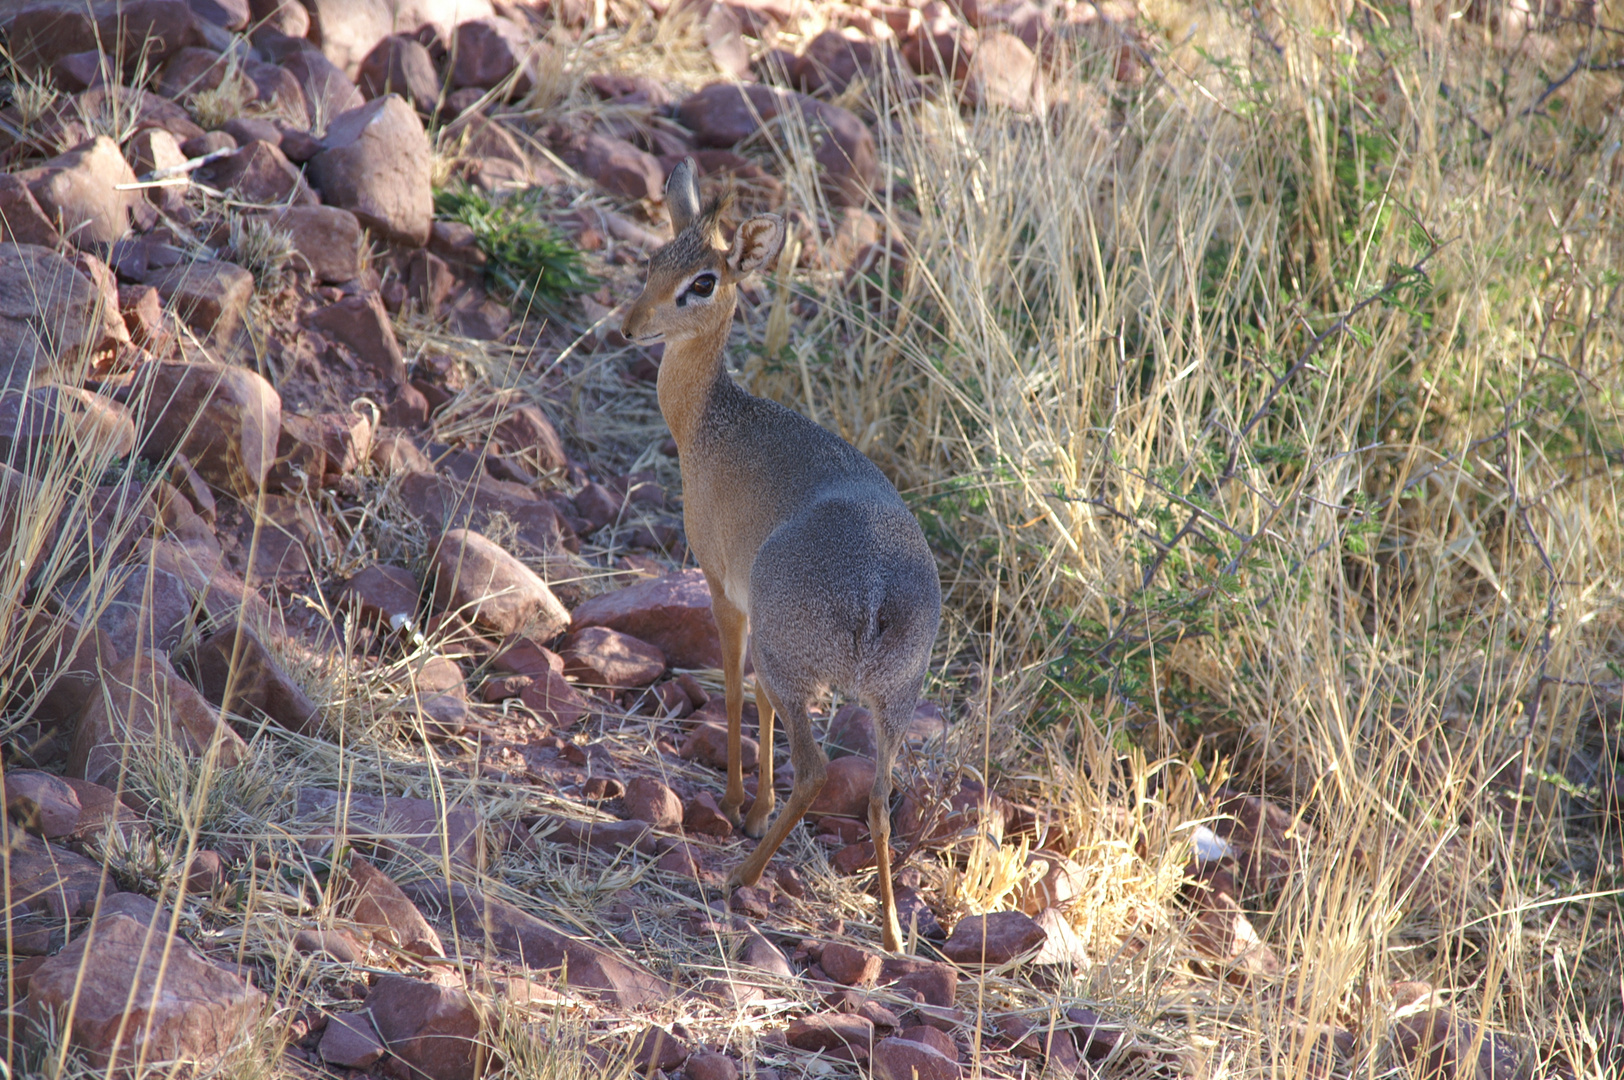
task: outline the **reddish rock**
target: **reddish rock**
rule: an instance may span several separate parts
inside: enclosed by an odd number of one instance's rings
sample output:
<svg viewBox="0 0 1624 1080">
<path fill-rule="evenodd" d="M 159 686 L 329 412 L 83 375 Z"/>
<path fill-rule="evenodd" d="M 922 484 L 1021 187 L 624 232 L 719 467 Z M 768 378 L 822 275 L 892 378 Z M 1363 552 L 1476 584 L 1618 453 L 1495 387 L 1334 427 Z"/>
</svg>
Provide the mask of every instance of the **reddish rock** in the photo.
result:
<svg viewBox="0 0 1624 1080">
<path fill-rule="evenodd" d="M 597 626 L 584 628 L 568 635 L 559 648 L 565 663 L 564 673 L 589 686 L 606 688 L 615 691 L 648 685 L 663 673 L 666 659 L 659 649 L 633 637 L 605 627 Z"/>
<path fill-rule="evenodd" d="M 685 668 L 721 667 L 720 639 L 710 612 L 710 591 L 701 570 L 692 569 L 645 581 L 587 600 L 574 610 L 572 624 L 577 629 L 601 625 L 628 634 L 660 648 L 670 666 Z"/>
<path fill-rule="evenodd" d="M 337 892 L 337 909 L 341 916 L 367 929 L 374 937 L 418 956 L 443 956 L 445 952 L 441 939 L 412 902 L 388 876 L 358 855 L 351 855 L 347 876 Z"/>
<path fill-rule="evenodd" d="M 883 985 L 894 987 L 904 993 L 915 992 L 926 1005 L 941 1008 L 952 1006 L 958 977 L 956 969 L 949 964 L 904 957 L 891 957 L 882 960 L 881 981 Z"/>
<path fill-rule="evenodd" d="M 648 1075 L 657 1070 L 671 1073 L 689 1059 L 691 1051 L 685 1042 L 667 1030 L 656 1025 L 649 1025 L 633 1044 L 632 1062 L 637 1075 Z"/>
<path fill-rule="evenodd" d="M 28 833 L 14 832 L 8 836 L 7 871 L 9 878 L 8 911 L 13 914 L 33 913 L 57 919 L 75 918 L 93 914 L 105 890 L 110 893 L 116 887 L 106 880 L 100 865 L 74 852 L 53 846 Z"/>
<path fill-rule="evenodd" d="M 906 793 L 894 818 L 895 834 L 899 842 L 916 843 L 937 848 L 963 842 L 978 835 L 987 835 L 1001 841 L 1008 814 L 1008 803 L 998 795 L 988 792 L 981 782 L 968 776 L 960 778 L 947 792 L 937 791 L 938 786 L 922 780 Z"/>
<path fill-rule="evenodd" d="M 452 529 L 481 529 L 499 513 L 505 520 L 505 526 L 515 528 L 515 550 L 544 558 L 556 555 L 569 544 L 570 535 L 553 505 L 519 484 L 501 481 L 486 475 L 473 476 L 469 482 L 428 472 L 408 472 L 402 477 L 398 489 L 402 506 L 427 526 L 442 532 Z"/>
<path fill-rule="evenodd" d="M 324 149 L 311 160 L 309 170 L 326 203 L 351 210 L 362 223 L 386 239 L 419 247 L 428 241 L 433 213 L 430 179 L 432 152 L 419 117 L 402 98 L 385 96 L 337 116 L 323 142 Z"/>
<path fill-rule="evenodd" d="M 1412 1075 L 1430 1080 L 1454 1080 L 1461 1077 L 1479 1080 L 1518 1080 L 1530 1074 L 1523 1066 L 1523 1056 L 1515 1042 L 1504 1034 L 1480 1031 L 1477 1024 L 1444 1006 L 1435 1006 L 1416 1013 L 1394 1018 L 1393 1031 L 1399 1055 L 1408 1063 Z"/>
<path fill-rule="evenodd" d="M 363 367 L 387 386 L 400 386 L 408 380 L 407 369 L 389 317 L 377 293 L 369 292 L 344 298 L 314 312 L 305 320 L 308 325 L 349 348 Z"/>
<path fill-rule="evenodd" d="M 1042 928 L 1030 917 L 1020 912 L 1002 912 L 985 915 L 966 917 L 960 921 L 942 948 L 943 955 L 951 962 L 965 966 L 1001 966 L 1035 951 L 1045 943 L 1046 936 Z"/>
<path fill-rule="evenodd" d="M 1030 112 L 1040 101 L 1040 75 L 1036 58 L 1026 44 L 1013 34 L 995 29 L 982 35 L 969 62 L 963 89 L 965 102 L 973 107 L 1003 107 L 1019 112 Z"/>
<path fill-rule="evenodd" d="M 325 117 L 334 118 L 363 106 L 365 100 L 344 71 L 315 49 L 302 47 L 281 58 L 277 66 L 291 76 L 311 118 Z M 246 70 L 259 74 L 250 64 Z"/>
<path fill-rule="evenodd" d="M 304 735 L 318 735 L 321 729 L 321 713 L 305 692 L 280 666 L 259 637 L 245 627 L 228 627 L 208 637 L 178 659 L 182 669 L 192 676 L 207 698 L 227 711 L 254 720 L 264 716 L 285 729 Z"/>
<path fill-rule="evenodd" d="M 733 834 L 733 824 L 722 814 L 713 792 L 702 791 L 686 803 L 682 823 L 684 831 L 689 834 L 726 838 Z"/>
<path fill-rule="evenodd" d="M 32 375 L 54 363 L 72 366 L 86 351 L 96 348 L 105 337 L 100 290 L 61 255 L 37 245 L 21 243 L 0 245 L 0 389 L 23 386 Z M 41 336 L 39 326 L 51 327 L 49 336 Z"/>
<path fill-rule="evenodd" d="M 11 820 L 28 831 L 47 839 L 71 836 L 80 831 L 83 812 L 77 793 L 67 781 L 60 777 L 35 770 L 8 770 L 0 779 L 0 787 L 4 793 L 5 812 Z"/>
<path fill-rule="evenodd" d="M 872 1061 L 872 1074 L 875 1080 L 959 1080 L 963 1073 L 956 1059 L 956 1053 L 951 1056 L 934 1047 L 915 1041 L 892 1036 L 874 1045 Z"/>
<path fill-rule="evenodd" d="M 352 280 L 360 274 L 360 255 L 363 239 L 360 221 L 349 211 L 335 206 L 301 205 L 279 210 L 271 218 L 272 227 L 288 233 L 295 253 L 290 265 L 307 270 L 319 283 L 338 284 Z M 335 339 L 348 343 L 342 334 L 334 334 Z M 372 337 L 382 337 L 374 331 Z M 358 353 L 363 349 L 352 346 Z M 391 328 L 389 338 L 394 340 Z"/>
<path fill-rule="evenodd" d="M 275 581 L 294 587 L 314 577 L 336 552 L 337 540 L 330 523 L 309 499 L 266 494 L 254 502 L 252 516 L 245 519 L 238 533 L 242 551 L 252 555 L 245 577 L 254 586 Z"/>
<path fill-rule="evenodd" d="M 836 982 L 849 986 L 872 986 L 880 977 L 882 965 L 881 957 L 865 950 L 839 942 L 833 942 L 825 946 L 819 962 L 828 976 Z"/>
<path fill-rule="evenodd" d="M 31 703 L 31 717 L 49 724 L 60 725 L 76 719 L 101 687 L 101 669 L 116 662 L 117 652 L 105 632 L 65 611 L 55 616 L 42 611 L 30 617 L 14 654 L 19 664 L 13 670 L 12 700 Z"/>
<path fill-rule="evenodd" d="M 29 985 L 29 1013 L 36 1023 L 72 1013 L 67 1037 L 97 1070 L 133 1065 L 137 1055 L 150 1061 L 182 1059 L 203 1064 L 214 1063 L 247 1038 L 264 1010 L 265 996 L 235 975 L 210 962 L 183 940 L 150 942 L 147 924 L 124 915 L 106 916 L 35 971 Z M 139 1025 L 127 1022 L 131 1014 L 141 1017 Z"/>
<path fill-rule="evenodd" d="M 144 282 L 156 287 L 161 297 L 180 319 L 206 339 L 223 344 L 235 337 L 254 291 L 253 277 L 250 272 L 230 262 L 200 259 L 181 263 L 149 275 Z"/>
<path fill-rule="evenodd" d="M 446 533 L 432 554 L 435 602 L 440 608 L 455 611 L 500 635 L 521 634 L 547 640 L 570 626 L 571 616 L 540 577 L 501 547 L 480 534 L 461 528 Z"/>
<path fill-rule="evenodd" d="M 869 1060 L 874 1031 L 873 1023 L 865 1017 L 840 1013 L 820 1013 L 792 1020 L 785 1033 L 789 1045 L 798 1049 L 828 1053 L 832 1057 L 861 1062 Z"/>
<path fill-rule="evenodd" d="M 586 136 L 577 144 L 566 149 L 562 156 L 566 163 L 595 182 L 611 194 L 627 199 L 650 199 L 659 197 L 663 189 L 664 172 L 657 158 L 622 139 L 595 133 Z"/>
<path fill-rule="evenodd" d="M 369 1010 L 364 1009 L 357 1012 L 335 1014 L 329 1019 L 318 1047 L 318 1053 L 327 1064 L 343 1068 L 367 1069 L 378 1062 L 386 1052 Z"/>
<path fill-rule="evenodd" d="M 727 769 L 727 728 L 722 724 L 706 722 L 696 726 L 681 747 L 680 754 L 685 760 L 693 760 L 719 770 Z M 751 737 L 741 735 L 741 768 L 746 773 L 754 772 L 758 766 L 759 752 L 759 743 Z"/>
<path fill-rule="evenodd" d="M 490 90 L 518 72 L 513 86 L 514 95 L 524 95 L 534 86 L 535 61 L 540 53 L 550 53 L 552 49 L 544 43 L 532 42 L 522 26 L 498 15 L 462 21 L 456 28 L 452 49 L 451 85 L 456 88 L 473 87 Z"/>
<path fill-rule="evenodd" d="M 440 93 L 440 80 L 429 52 L 415 37 L 407 34 L 395 34 L 381 40 L 367 55 L 360 66 L 357 82 L 361 93 L 370 100 L 392 93 L 399 94 L 419 112 L 426 115 L 434 112 Z"/>
<path fill-rule="evenodd" d="M 135 184 L 136 178 L 113 139 L 100 135 L 39 166 L 16 174 L 28 187 L 41 210 L 69 242 L 79 247 L 109 245 L 123 236 L 130 229 L 131 213 L 145 201 L 138 190 L 119 190 L 118 185 Z"/>
<path fill-rule="evenodd" d="M 194 853 L 186 868 L 186 883 L 188 892 L 193 895 L 209 896 L 227 884 L 229 879 L 223 858 L 218 852 L 206 849 L 200 849 Z"/>
<path fill-rule="evenodd" d="M 159 738 L 169 740 L 191 757 L 208 755 L 223 768 L 236 765 L 247 755 L 247 745 L 222 719 L 196 689 L 179 677 L 164 654 L 145 652 L 125 659 L 105 669 L 101 694 L 94 695 L 80 718 L 67 761 L 67 774 L 116 789 L 125 758 L 134 749 L 150 745 Z"/>
<path fill-rule="evenodd" d="M 732 1058 L 723 1053 L 707 1050 L 701 1050 L 689 1056 L 685 1069 L 688 1080 L 739 1080 L 740 1074 L 739 1068 Z"/>
<path fill-rule="evenodd" d="M 22 244 L 39 245 L 53 250 L 62 242 L 61 234 L 35 199 L 22 179 L 13 173 L 0 174 L 0 242 L 8 241 Z"/>
<path fill-rule="evenodd" d="M 257 139 L 242 145 L 237 153 L 197 170 L 199 180 L 220 190 L 233 192 L 246 201 L 263 204 L 316 205 L 317 199 L 306 183 L 303 174 L 283 153 L 279 146 L 267 141 Z"/>
<path fill-rule="evenodd" d="M 388 1067 L 391 1075 L 439 1080 L 475 1080 L 484 1073 L 490 1053 L 482 1014 L 466 991 L 395 975 L 383 975 L 366 998 L 364 1009 L 371 1016 L 376 1031 L 391 1055 Z"/>
<path fill-rule="evenodd" d="M 866 821 L 870 794 L 876 778 L 876 764 L 871 758 L 848 755 L 829 762 L 826 782 L 808 810 L 808 816 L 815 817 L 829 815 L 846 817 Z"/>
<path fill-rule="evenodd" d="M 623 821 L 585 821 L 569 818 L 542 819 L 549 828 L 542 838 L 549 843 L 602 851 L 613 854 L 629 848 L 645 855 L 653 855 L 659 848 L 650 832 L 650 822 L 635 819 Z"/>
<path fill-rule="evenodd" d="M 434 860 L 444 859 L 448 846 L 451 859 L 476 867 L 482 866 L 485 858 L 484 828 L 479 814 L 472 809 L 442 808 L 431 800 L 400 796 L 380 796 L 305 787 L 295 791 L 295 815 L 303 821 L 353 841 L 364 842 L 386 851 L 413 848 Z"/>
<path fill-rule="evenodd" d="M 670 788 L 655 778 L 646 776 L 633 778 L 627 785 L 624 803 L 628 817 L 646 822 L 658 829 L 672 829 L 680 825 L 683 819 L 683 808 L 681 800 Z"/>
<path fill-rule="evenodd" d="M 456 925 L 460 939 L 472 943 L 476 956 L 490 949 L 516 960 L 534 971 L 552 971 L 566 966 L 570 988 L 600 992 L 621 1008 L 641 1008 L 661 1004 L 674 994 L 672 987 L 654 974 L 604 948 L 576 938 L 506 902 L 488 897 L 464 885 L 423 880 L 413 883 L 412 894 L 419 902 L 444 912 Z"/>
<path fill-rule="evenodd" d="M 854 703 L 848 703 L 839 710 L 830 722 L 824 745 L 832 758 L 853 754 L 877 758 L 877 738 L 873 716 L 867 709 Z M 945 735 L 947 726 L 938 707 L 928 702 L 919 702 L 904 737 L 905 745 L 917 748 Z"/>
<path fill-rule="evenodd" d="M 532 677 L 532 683 L 519 692 L 519 699 L 553 729 L 568 729 L 593 710 L 591 703 L 560 674 L 550 669 Z"/>
<path fill-rule="evenodd" d="M 973 54 L 979 39 L 977 32 L 959 21 L 948 6 L 940 0 L 933 0 L 921 7 L 922 25 L 903 45 L 903 57 L 912 69 L 920 75 L 944 75 L 960 82 L 966 77 Z"/>
<path fill-rule="evenodd" d="M 103 453 L 124 458 L 136 448 L 135 427 L 126 409 L 111 399 L 77 387 L 42 385 L 27 391 L 0 391 L 0 459 L 36 475 L 43 463 L 66 451 L 88 457 Z"/>
<path fill-rule="evenodd" d="M 412 573 L 404 568 L 375 564 L 358 572 L 340 587 L 336 596 L 336 607 L 353 611 L 367 624 L 393 630 L 398 622 L 402 625 L 415 621 L 419 598 L 419 586 Z"/>
</svg>

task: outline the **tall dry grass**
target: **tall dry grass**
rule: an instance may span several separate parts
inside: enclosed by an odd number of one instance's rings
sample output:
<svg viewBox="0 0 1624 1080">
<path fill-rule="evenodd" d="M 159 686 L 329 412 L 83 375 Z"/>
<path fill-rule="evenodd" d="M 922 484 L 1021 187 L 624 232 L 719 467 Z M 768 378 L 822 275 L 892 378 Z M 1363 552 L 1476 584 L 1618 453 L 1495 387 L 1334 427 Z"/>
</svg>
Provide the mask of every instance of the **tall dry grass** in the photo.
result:
<svg viewBox="0 0 1624 1080">
<path fill-rule="evenodd" d="M 1105 80 L 1116 54 L 1072 57 L 1082 88 L 1045 122 L 903 102 L 885 85 L 867 95 L 891 187 L 879 203 L 909 269 L 856 291 L 833 279 L 801 285 L 825 305 L 814 326 L 774 336 L 772 313 L 755 319 L 751 382 L 821 417 L 882 462 L 908 491 L 942 553 L 950 619 L 944 683 L 983 732 L 987 764 L 1096 807 L 1133 784 L 1118 751 L 1133 744 L 1196 776 L 1274 795 L 1304 822 L 1303 869 L 1279 895 L 1252 898 L 1291 974 L 1276 991 L 1245 996 L 1237 1014 L 1221 984 L 1168 986 L 1146 1015 L 1165 1019 L 1198 997 L 1209 1006 L 1204 1071 L 1304 1076 L 1313 1048 L 1290 1030 L 1376 1015 L 1388 981 L 1418 977 L 1450 991 L 1459 1012 L 1522 1037 L 1528 1063 L 1593 1076 L 1621 1067 L 1618 955 L 1624 946 L 1617 821 L 1600 812 L 1605 759 L 1616 752 L 1624 618 L 1619 500 L 1624 472 L 1624 309 L 1621 304 L 1619 11 L 1598 6 L 1599 29 L 1556 21 L 1541 35 L 1516 32 L 1509 7 L 1481 23 L 1388 5 L 1345 9 L 1149 5 L 1180 46 L 1156 58 L 1137 92 Z M 806 133 L 783 133 L 794 198 L 817 206 Z M 1394 1060 L 1383 1023 L 1362 1028 L 1355 1072 L 1381 1072 Z M 1175 818 L 1211 810 L 1210 796 L 1171 809 Z M 1108 850 L 1083 835 L 1079 859 Z"/>
</svg>

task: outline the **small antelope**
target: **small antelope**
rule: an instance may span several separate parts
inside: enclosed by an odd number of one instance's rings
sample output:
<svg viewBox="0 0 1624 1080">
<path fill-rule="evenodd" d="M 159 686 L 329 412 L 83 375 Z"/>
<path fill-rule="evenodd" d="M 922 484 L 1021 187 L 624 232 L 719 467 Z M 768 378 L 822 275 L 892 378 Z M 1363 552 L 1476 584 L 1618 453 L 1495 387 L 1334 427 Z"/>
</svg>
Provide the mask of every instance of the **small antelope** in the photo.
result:
<svg viewBox="0 0 1624 1080">
<path fill-rule="evenodd" d="M 878 761 L 867 813 L 877 857 L 886 950 L 903 949 L 890 874 L 888 806 L 895 756 L 913 714 L 941 617 L 938 573 L 921 529 L 893 486 L 870 460 L 845 441 L 792 410 L 739 388 L 725 371 L 724 354 L 740 279 L 775 262 L 785 240 L 783 219 L 766 213 L 742 222 L 730 247 L 720 232 L 727 199 L 701 209 L 692 159 L 677 165 L 664 190 L 676 237 L 652 256 L 644 289 L 623 320 L 622 333 L 639 344 L 666 342 L 657 384 L 659 405 L 678 446 L 687 539 L 709 583 L 723 654 L 729 754 L 727 788 L 720 807 L 737 826 L 745 795 L 740 754 L 743 664 L 748 632 L 759 692 L 760 770 L 757 795 L 742 822 L 745 834 L 764 839 L 730 877 L 728 889 L 755 884 L 789 831 L 801 819 L 826 781 L 827 758 L 812 732 L 807 709 L 814 698 L 832 688 L 861 701 L 876 717 Z M 765 827 L 773 808 L 773 720 L 775 712 L 786 720 L 794 770 L 793 792 L 769 832 Z"/>
</svg>

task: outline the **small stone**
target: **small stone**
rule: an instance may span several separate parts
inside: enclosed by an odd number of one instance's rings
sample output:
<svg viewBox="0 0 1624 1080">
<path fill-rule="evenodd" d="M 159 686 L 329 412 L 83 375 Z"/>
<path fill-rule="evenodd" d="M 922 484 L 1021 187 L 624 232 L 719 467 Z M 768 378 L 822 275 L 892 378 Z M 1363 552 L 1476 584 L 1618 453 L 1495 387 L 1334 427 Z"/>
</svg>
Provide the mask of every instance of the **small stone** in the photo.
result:
<svg viewBox="0 0 1624 1080">
<path fill-rule="evenodd" d="M 330 929 L 304 929 L 297 932 L 293 941 L 294 949 L 303 954 L 325 956 L 338 963 L 358 963 L 364 958 L 365 950 L 355 938 L 342 930 Z"/>
<path fill-rule="evenodd" d="M 1035 964 L 1063 964 L 1075 966 L 1086 966 L 1089 962 L 1086 946 L 1063 912 L 1057 908 L 1050 907 L 1042 910 L 1033 919 L 1046 935 L 1045 942 L 1033 958 Z"/>
<path fill-rule="evenodd" d="M 983 966 L 996 967 L 1026 956 L 1045 944 L 1047 934 L 1033 919 L 1020 912 L 1000 912 L 986 915 L 972 916 L 962 919 L 941 949 L 948 961 L 965 966 Z"/>
<path fill-rule="evenodd" d="M 222 344 L 230 342 L 242 326 L 243 317 L 254 292 L 254 279 L 250 272 L 232 263 L 217 260 L 199 259 L 181 263 L 149 275 L 144 283 L 157 287 L 161 297 L 180 319 L 207 339 Z"/>
<path fill-rule="evenodd" d="M 584 627 L 572 633 L 562 642 L 559 651 L 565 662 L 564 674 L 588 686 L 616 691 L 649 685 L 665 671 L 665 657 L 657 647 L 605 626 Z"/>
<path fill-rule="evenodd" d="M 406 1068 L 407 1075 L 434 1080 L 475 1080 L 483 1071 L 487 1051 L 482 1039 L 485 1025 L 479 1009 L 465 991 L 395 975 L 383 975 L 366 998 L 365 1007 L 390 1054 Z"/>
<path fill-rule="evenodd" d="M 370 100 L 392 93 L 400 94 L 419 112 L 426 115 L 434 112 L 440 93 L 440 83 L 431 55 L 422 43 L 409 34 L 395 34 L 381 40 L 361 63 L 357 83 L 362 94 Z"/>
<path fill-rule="evenodd" d="M 667 1072 L 673 1071 L 689 1059 L 691 1051 L 685 1042 L 669 1031 L 656 1025 L 650 1025 L 634 1043 L 632 1060 L 637 1075 L 647 1075 L 656 1070 Z"/>
<path fill-rule="evenodd" d="M 197 170 L 199 180 L 219 190 L 233 192 L 241 199 L 254 203 L 267 204 L 314 205 L 318 200 L 306 183 L 303 174 L 283 153 L 278 144 L 260 139 L 255 139 L 242 145 L 236 154 L 212 163 Z"/>
<path fill-rule="evenodd" d="M 708 791 L 702 791 L 687 801 L 682 822 L 684 832 L 695 836 L 708 836 L 725 839 L 733 834 L 734 826 L 721 811 L 714 794 Z"/>
<path fill-rule="evenodd" d="M 195 852 L 187 867 L 186 880 L 188 891 L 194 895 L 209 896 L 227 884 L 229 880 L 222 857 L 218 852 L 206 849 L 201 849 Z"/>
<path fill-rule="evenodd" d="M 61 235 L 22 180 L 14 174 L 0 174 L 0 240 L 55 249 L 62 241 Z"/>
<path fill-rule="evenodd" d="M 955 1055 L 951 1057 L 930 1045 L 893 1036 L 874 1045 L 872 1067 L 873 1080 L 960 1080 L 963 1074 Z"/>
<path fill-rule="evenodd" d="M 375 1029 L 370 1011 L 364 1009 L 354 1013 L 337 1013 L 330 1017 L 319 1044 L 318 1053 L 327 1064 L 343 1068 L 368 1069 L 382 1058 L 386 1050 Z"/>
<path fill-rule="evenodd" d="M 259 637 L 244 626 L 222 628 L 177 659 L 210 701 L 227 711 L 253 719 L 266 717 L 285 729 L 306 735 L 317 735 L 321 729 L 321 714 L 311 698 L 280 666 Z"/>
<path fill-rule="evenodd" d="M 685 1069 L 688 1080 L 739 1080 L 740 1074 L 738 1066 L 730 1056 L 719 1052 L 707 1050 L 701 1050 L 689 1056 Z"/>
<path fill-rule="evenodd" d="M 1038 99 L 1035 92 L 1040 78 L 1037 61 L 1030 48 L 1013 34 L 994 29 L 981 37 L 968 64 L 968 70 L 964 83 L 964 98 L 971 107 L 1000 106 L 1019 112 L 1032 111 Z"/>
<path fill-rule="evenodd" d="M 880 957 L 868 951 L 840 942 L 832 942 L 825 946 L 819 963 L 834 982 L 849 986 L 870 986 L 876 983 L 881 973 L 882 961 Z"/>
<path fill-rule="evenodd" d="M 792 1020 L 785 1033 L 789 1045 L 801 1050 L 825 1052 L 832 1056 L 860 1062 L 868 1061 L 873 1040 L 873 1023 L 864 1017 L 840 1013 L 820 1013 Z"/>
<path fill-rule="evenodd" d="M 661 829 L 673 829 L 683 822 L 683 809 L 681 800 L 668 786 L 653 777 L 641 776 L 632 779 L 626 788 L 624 804 L 629 817 L 647 822 L 653 827 Z"/>
<path fill-rule="evenodd" d="M 685 760 L 692 760 L 718 770 L 727 770 L 727 748 L 728 732 L 726 727 L 720 723 L 706 722 L 696 726 L 682 745 L 680 755 Z M 741 735 L 741 766 L 743 772 L 750 773 L 756 770 L 759 757 L 759 743 L 749 736 Z"/>
<path fill-rule="evenodd" d="M 873 759 L 852 755 L 829 762 L 826 782 L 808 810 L 809 818 L 830 815 L 867 821 L 869 799 L 876 777 L 876 764 Z"/>
<path fill-rule="evenodd" d="M 345 917 L 369 930 L 376 937 L 418 956 L 444 956 L 445 952 L 440 938 L 413 903 L 387 875 L 359 856 L 352 855 L 349 862 L 347 880 L 338 892 L 339 910 Z"/>
<path fill-rule="evenodd" d="M 881 982 L 904 993 L 913 992 L 927 1005 L 937 1007 L 948 1007 L 953 1004 L 958 972 L 952 965 L 906 957 L 890 957 L 882 961 Z"/>
<path fill-rule="evenodd" d="M 275 213 L 271 218 L 271 227 L 288 233 L 295 253 L 290 265 L 307 270 L 318 282 L 333 284 L 348 282 L 360 274 L 360 255 L 363 238 L 360 222 L 350 211 L 334 206 L 290 206 Z"/>
<path fill-rule="evenodd" d="M 407 381 L 408 373 L 390 318 L 377 293 L 367 293 L 347 297 L 314 312 L 305 319 L 307 325 L 349 348 L 360 365 L 386 386 L 399 387 Z"/>
<path fill-rule="evenodd" d="M 335 607 L 352 610 L 365 623 L 392 631 L 398 619 L 405 625 L 415 621 L 419 597 L 419 586 L 412 573 L 404 568 L 375 564 L 359 571 L 338 589 Z"/>
</svg>

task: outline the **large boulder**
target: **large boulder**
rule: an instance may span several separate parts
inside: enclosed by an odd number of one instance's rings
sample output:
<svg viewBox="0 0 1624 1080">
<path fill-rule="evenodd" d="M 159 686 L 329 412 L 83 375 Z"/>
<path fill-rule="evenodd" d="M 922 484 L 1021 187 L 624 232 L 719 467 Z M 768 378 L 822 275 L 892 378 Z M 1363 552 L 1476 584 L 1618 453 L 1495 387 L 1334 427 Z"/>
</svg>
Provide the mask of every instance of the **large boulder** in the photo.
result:
<svg viewBox="0 0 1624 1080">
<path fill-rule="evenodd" d="M 276 456 L 281 419 L 281 397 L 263 377 L 245 368 L 217 364 L 157 363 L 148 365 L 137 377 L 143 397 L 134 408 L 142 425 L 143 453 L 150 457 L 182 451 L 208 483 L 242 497 L 257 495 Z"/>
<path fill-rule="evenodd" d="M 602 626 L 625 633 L 657 647 L 671 666 L 682 668 L 718 668 L 722 666 L 720 638 L 711 613 L 711 595 L 702 571 L 694 568 L 639 583 L 589 599 L 574 610 L 571 625 L 577 630 L 591 626 Z"/>
<path fill-rule="evenodd" d="M 435 602 L 443 609 L 454 612 L 501 635 L 520 634 L 540 640 L 550 639 L 570 626 L 570 615 L 539 576 L 497 544 L 477 532 L 459 529 L 446 533 L 432 555 Z"/>
<path fill-rule="evenodd" d="M 115 789 L 127 759 L 133 753 L 151 752 L 162 739 L 193 757 L 211 754 L 220 767 L 233 767 L 247 755 L 247 744 L 223 722 L 217 710 L 177 673 L 163 654 L 144 651 L 105 668 L 101 693 L 92 696 L 79 721 L 67 763 L 67 774 Z"/>
<path fill-rule="evenodd" d="M 97 1069 L 164 1062 L 210 1065 L 247 1041 L 265 1009 L 265 995 L 178 938 L 167 942 L 145 922 L 120 913 L 103 917 L 33 973 L 29 983 L 29 1013 L 37 1023 L 68 1015 L 72 1021 L 65 1035 Z"/>
<path fill-rule="evenodd" d="M 359 73 L 360 65 L 381 40 L 395 33 L 412 34 L 425 27 L 432 27 L 441 41 L 450 41 L 457 25 L 464 21 L 493 15 L 494 9 L 489 0 L 304 0 L 310 16 L 310 39 L 319 43 L 326 57 L 353 78 Z"/>
<path fill-rule="evenodd" d="M 389 240 L 422 247 L 429 239 L 433 214 L 430 170 L 432 151 L 419 116 L 405 100 L 391 93 L 345 113 L 333 120 L 320 152 L 310 161 L 309 170 L 326 203 L 351 210 L 362 223 Z"/>
<path fill-rule="evenodd" d="M 106 318 L 101 293 L 87 277 L 56 252 L 30 243 L 0 244 L 0 389 L 23 387 L 33 375 L 56 362 L 71 366 L 85 351 L 97 347 L 104 338 Z"/>
<path fill-rule="evenodd" d="M 130 212 L 144 202 L 139 190 L 119 189 L 118 185 L 136 183 L 135 174 L 112 139 L 103 135 L 91 139 L 37 167 L 18 174 L 48 218 L 71 244 L 80 247 L 112 244 L 130 230 Z"/>
</svg>

